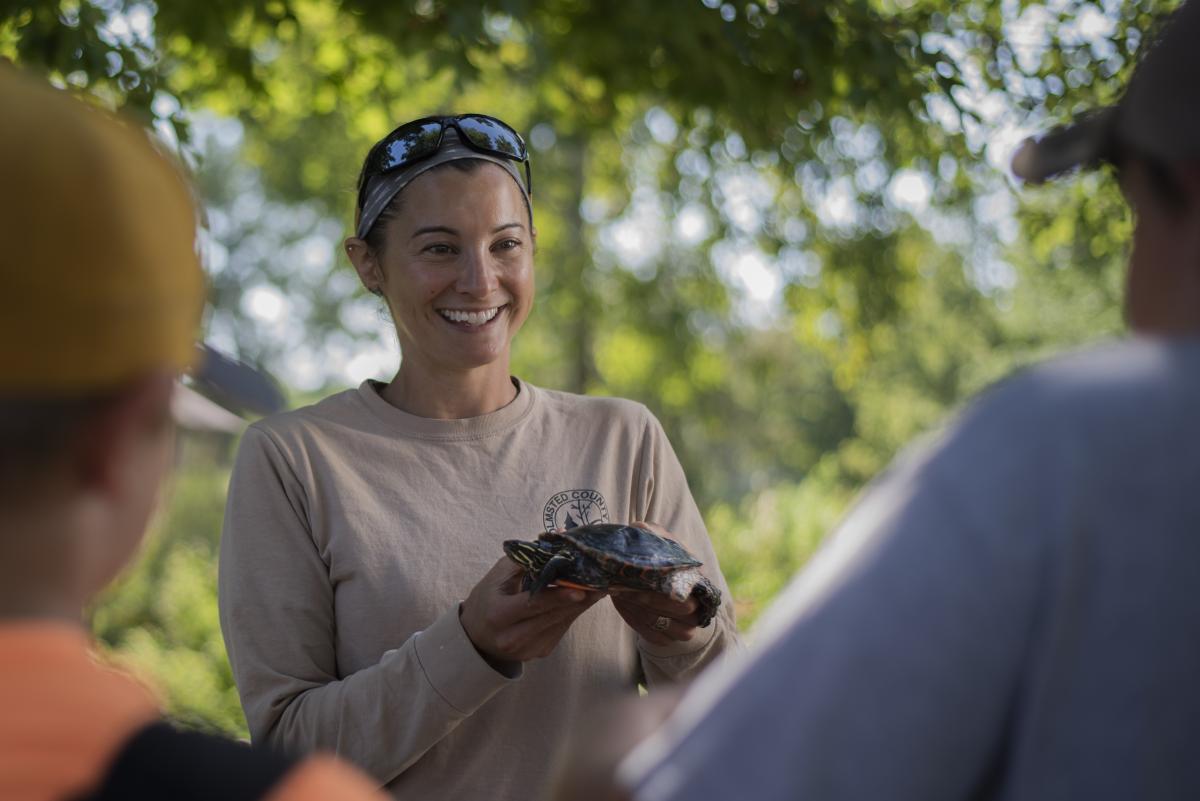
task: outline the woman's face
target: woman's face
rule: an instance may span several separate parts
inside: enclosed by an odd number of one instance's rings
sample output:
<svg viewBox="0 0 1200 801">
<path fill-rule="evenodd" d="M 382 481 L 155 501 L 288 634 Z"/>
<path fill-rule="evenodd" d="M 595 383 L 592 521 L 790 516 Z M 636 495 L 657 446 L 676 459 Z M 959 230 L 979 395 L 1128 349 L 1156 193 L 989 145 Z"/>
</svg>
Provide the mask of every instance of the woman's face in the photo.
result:
<svg viewBox="0 0 1200 801">
<path fill-rule="evenodd" d="M 380 288 L 392 312 L 407 369 L 417 368 L 426 373 L 467 370 L 496 364 L 507 373 L 511 340 L 529 314 L 534 296 L 533 257 L 534 236 L 522 194 L 513 179 L 498 165 L 485 163 L 467 173 L 452 166 L 438 167 L 414 179 L 402 192 L 400 213 L 385 222 L 383 252 L 366 254 L 365 265 L 355 264 L 368 289 Z"/>
</svg>

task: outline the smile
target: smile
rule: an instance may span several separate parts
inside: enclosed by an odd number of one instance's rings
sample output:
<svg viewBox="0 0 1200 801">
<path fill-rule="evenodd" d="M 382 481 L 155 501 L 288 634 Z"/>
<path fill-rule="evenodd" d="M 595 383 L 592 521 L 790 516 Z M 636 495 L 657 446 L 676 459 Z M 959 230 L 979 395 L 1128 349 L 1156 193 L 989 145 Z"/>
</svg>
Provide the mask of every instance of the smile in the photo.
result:
<svg viewBox="0 0 1200 801">
<path fill-rule="evenodd" d="M 471 311 L 452 309 L 437 309 L 438 313 L 447 320 L 454 323 L 464 323 L 470 326 L 480 326 L 486 324 L 496 317 L 502 307 L 494 307 L 489 309 Z"/>
</svg>

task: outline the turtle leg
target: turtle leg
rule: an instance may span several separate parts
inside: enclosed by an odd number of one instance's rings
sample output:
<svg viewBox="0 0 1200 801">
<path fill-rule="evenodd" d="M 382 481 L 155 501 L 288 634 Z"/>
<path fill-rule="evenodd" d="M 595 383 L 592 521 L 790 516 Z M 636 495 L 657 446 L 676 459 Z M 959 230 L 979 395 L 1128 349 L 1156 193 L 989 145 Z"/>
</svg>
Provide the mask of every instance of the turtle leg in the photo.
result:
<svg viewBox="0 0 1200 801">
<path fill-rule="evenodd" d="M 530 595 L 535 595 L 544 588 L 555 581 L 559 576 L 570 572 L 575 564 L 573 559 L 560 553 L 550 558 L 540 572 L 530 588 Z"/>
</svg>

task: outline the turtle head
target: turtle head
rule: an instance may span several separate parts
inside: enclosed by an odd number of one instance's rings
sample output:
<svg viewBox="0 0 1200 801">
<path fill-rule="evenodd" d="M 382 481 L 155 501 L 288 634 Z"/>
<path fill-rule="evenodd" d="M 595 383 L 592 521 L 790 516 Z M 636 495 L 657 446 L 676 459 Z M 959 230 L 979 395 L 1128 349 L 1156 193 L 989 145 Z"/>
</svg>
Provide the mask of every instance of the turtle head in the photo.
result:
<svg viewBox="0 0 1200 801">
<path fill-rule="evenodd" d="M 509 558 L 532 573 L 540 573 L 543 568 L 553 555 L 553 552 L 537 541 L 508 540 L 503 542 L 503 549 Z"/>
</svg>

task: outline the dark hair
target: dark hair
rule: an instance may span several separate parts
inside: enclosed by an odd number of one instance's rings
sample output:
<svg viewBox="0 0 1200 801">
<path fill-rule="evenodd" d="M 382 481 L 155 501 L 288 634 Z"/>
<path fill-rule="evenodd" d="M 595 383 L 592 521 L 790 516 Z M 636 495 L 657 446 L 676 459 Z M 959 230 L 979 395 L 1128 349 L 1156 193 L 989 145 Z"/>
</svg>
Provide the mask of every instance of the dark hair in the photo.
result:
<svg viewBox="0 0 1200 801">
<path fill-rule="evenodd" d="M 382 253 L 384 244 L 384 230 L 387 222 L 399 215 L 402 205 L 402 198 L 408 186 L 397 192 L 381 212 L 364 237 L 368 247 L 376 253 Z M 431 168 L 426 172 L 431 173 L 446 167 L 452 167 L 464 173 L 476 172 L 482 165 L 494 163 L 487 159 L 473 158 L 463 158 L 440 163 Z M 360 190 L 368 177 L 368 167 L 373 161 L 378 145 L 376 145 L 368 154 L 363 164 L 357 184 Z M 521 192 L 522 200 L 526 206 L 531 230 L 533 225 L 531 205 L 525 192 Z M 356 206 L 355 215 L 355 224 L 357 225 L 362 209 Z"/>
</svg>

